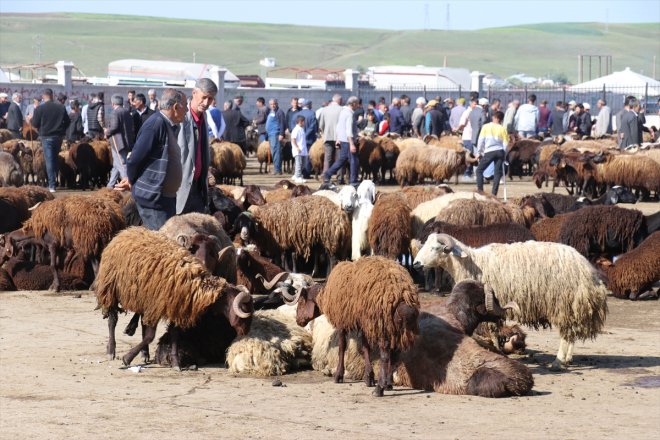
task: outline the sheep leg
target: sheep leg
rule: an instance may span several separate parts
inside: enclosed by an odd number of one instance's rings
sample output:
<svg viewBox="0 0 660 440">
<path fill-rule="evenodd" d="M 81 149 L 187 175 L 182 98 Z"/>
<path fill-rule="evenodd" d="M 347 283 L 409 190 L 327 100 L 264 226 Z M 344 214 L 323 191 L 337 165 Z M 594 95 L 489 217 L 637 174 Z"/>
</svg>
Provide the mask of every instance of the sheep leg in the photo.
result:
<svg viewBox="0 0 660 440">
<path fill-rule="evenodd" d="M 147 343 L 141 351 L 142 357 L 145 364 L 149 362 L 150 358 L 149 346 Z M 141 328 L 142 332 L 142 338 L 144 339 L 146 336 L 146 328 L 143 318 L 142 320 L 142 324 Z"/>
<path fill-rule="evenodd" d="M 382 397 L 387 386 L 388 379 L 389 373 L 391 369 L 391 350 L 387 348 L 385 342 L 381 340 L 380 347 L 380 366 L 378 382 L 372 394 L 377 397 Z"/>
<path fill-rule="evenodd" d="M 574 342 L 567 342 L 566 344 L 565 365 L 569 365 L 572 364 L 574 347 Z"/>
<path fill-rule="evenodd" d="M 297 254 L 294 250 L 291 254 L 292 263 L 293 271 L 294 273 L 298 273 L 297 268 Z"/>
<path fill-rule="evenodd" d="M 108 311 L 108 321 L 109 339 L 106 350 L 109 360 L 115 360 L 116 345 L 115 334 L 115 330 L 118 319 L 118 311 L 111 307 Z"/>
<path fill-rule="evenodd" d="M 170 359 L 172 368 L 176 371 L 181 371 L 180 363 L 179 358 L 178 352 L 179 330 L 176 325 L 170 325 L 168 330 L 170 331 L 171 343 Z"/>
<path fill-rule="evenodd" d="M 367 387 L 371 387 L 375 386 L 375 381 L 373 369 L 370 358 L 370 347 L 368 342 L 364 334 L 362 334 L 362 350 L 364 358 L 365 366 L 364 380 Z"/>
<path fill-rule="evenodd" d="M 57 251 L 57 247 L 56 243 L 52 242 L 48 244 L 48 248 L 50 253 L 50 265 L 51 271 L 53 275 L 53 281 L 49 289 L 49 290 L 58 292 L 60 288 L 60 284 L 57 271 L 56 265 Z"/>
<path fill-rule="evenodd" d="M 127 353 L 123 356 L 122 361 L 124 365 L 128 366 L 139 352 L 146 346 L 148 346 L 153 340 L 155 336 L 156 332 L 156 326 L 144 326 L 144 333 L 143 340 L 139 344 L 134 347 Z"/>
<path fill-rule="evenodd" d="M 552 363 L 549 369 L 552 371 L 561 371 L 562 367 L 565 363 L 565 360 L 567 348 L 567 342 L 562 336 L 560 343 L 556 359 Z"/>
<path fill-rule="evenodd" d="M 335 383 L 343 383 L 344 373 L 344 360 L 346 344 L 346 330 L 339 330 L 338 337 L 338 356 L 339 356 L 337 369 L 335 373 L 334 378 Z"/>
<path fill-rule="evenodd" d="M 135 313 L 127 325 L 124 330 L 124 334 L 129 336 L 133 336 L 134 335 L 136 330 L 139 323 L 139 320 L 141 315 L 137 313 Z"/>
</svg>

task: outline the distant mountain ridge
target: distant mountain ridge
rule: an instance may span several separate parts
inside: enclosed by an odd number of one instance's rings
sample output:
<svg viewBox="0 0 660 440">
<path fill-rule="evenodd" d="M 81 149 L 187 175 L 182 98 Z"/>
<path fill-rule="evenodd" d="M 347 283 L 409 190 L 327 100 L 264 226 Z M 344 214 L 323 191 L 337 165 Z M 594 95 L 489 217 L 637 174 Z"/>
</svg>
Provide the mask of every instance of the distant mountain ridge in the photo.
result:
<svg viewBox="0 0 660 440">
<path fill-rule="evenodd" d="M 613 70 L 623 70 L 626 66 L 651 77 L 653 68 L 653 54 L 660 58 L 660 26 L 656 23 L 638 24 L 566 23 L 535 24 L 470 31 L 414 30 L 399 31 L 223 22 L 115 15 L 58 13 L 54 14 L 0 14 L 0 65 L 35 63 L 40 50 L 42 62 L 69 60 L 88 76 L 106 76 L 109 61 L 126 58 L 151 59 L 192 62 L 220 64 L 237 74 L 264 74 L 258 60 L 267 57 L 275 58 L 278 67 L 326 68 L 330 69 L 363 68 L 374 65 L 413 65 L 442 66 L 446 56 L 448 66 L 493 73 L 505 78 L 520 71 L 539 78 L 563 74 L 572 82 L 577 82 L 577 55 L 582 54 L 613 55 Z M 597 77 L 598 65 L 592 67 L 592 77 Z"/>
</svg>

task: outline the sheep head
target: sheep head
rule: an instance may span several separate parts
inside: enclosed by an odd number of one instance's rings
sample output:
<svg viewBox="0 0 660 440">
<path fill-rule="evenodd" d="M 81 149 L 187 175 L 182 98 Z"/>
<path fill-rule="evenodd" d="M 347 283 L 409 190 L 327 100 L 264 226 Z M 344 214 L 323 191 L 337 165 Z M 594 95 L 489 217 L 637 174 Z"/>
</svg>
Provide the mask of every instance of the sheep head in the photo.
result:
<svg viewBox="0 0 660 440">
<path fill-rule="evenodd" d="M 350 185 L 346 185 L 339 191 L 340 205 L 343 210 L 348 214 L 351 214 L 358 205 L 358 195 L 356 189 Z"/>
<path fill-rule="evenodd" d="M 317 303 L 317 298 L 322 291 L 323 285 L 321 284 L 316 284 L 308 288 L 303 288 L 300 293 L 297 304 L 296 317 L 296 321 L 299 326 L 304 327 L 312 320 L 322 314 Z"/>
<path fill-rule="evenodd" d="M 253 300 L 247 288 L 241 285 L 236 286 L 226 283 L 223 288 L 222 294 L 214 305 L 214 314 L 224 316 L 239 336 L 247 334 L 249 331 L 254 311 Z"/>
<path fill-rule="evenodd" d="M 468 258 L 466 252 L 462 249 L 464 245 L 458 242 L 448 235 L 444 234 L 432 233 L 428 238 L 415 257 L 414 264 L 415 269 L 439 267 L 443 265 L 443 261 L 452 256 L 463 258 Z"/>
<path fill-rule="evenodd" d="M 369 200 L 373 204 L 375 203 L 376 195 L 376 188 L 374 183 L 370 180 L 363 180 L 360 184 L 357 189 L 357 196 L 360 201 L 365 200 Z"/>
</svg>

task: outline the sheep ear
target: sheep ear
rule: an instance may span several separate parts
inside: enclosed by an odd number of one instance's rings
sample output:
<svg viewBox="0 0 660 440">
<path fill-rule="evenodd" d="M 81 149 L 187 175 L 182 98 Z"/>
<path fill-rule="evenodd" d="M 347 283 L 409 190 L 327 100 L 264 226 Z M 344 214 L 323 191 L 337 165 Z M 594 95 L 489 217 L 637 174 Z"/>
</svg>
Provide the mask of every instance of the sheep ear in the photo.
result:
<svg viewBox="0 0 660 440">
<path fill-rule="evenodd" d="M 181 246 L 187 249 L 190 245 L 190 237 L 184 234 L 178 234 L 176 238 L 176 242 Z"/>
<path fill-rule="evenodd" d="M 453 246 L 451 250 L 452 254 L 457 257 L 462 258 L 467 258 L 467 254 L 461 249 L 457 246 Z"/>
</svg>

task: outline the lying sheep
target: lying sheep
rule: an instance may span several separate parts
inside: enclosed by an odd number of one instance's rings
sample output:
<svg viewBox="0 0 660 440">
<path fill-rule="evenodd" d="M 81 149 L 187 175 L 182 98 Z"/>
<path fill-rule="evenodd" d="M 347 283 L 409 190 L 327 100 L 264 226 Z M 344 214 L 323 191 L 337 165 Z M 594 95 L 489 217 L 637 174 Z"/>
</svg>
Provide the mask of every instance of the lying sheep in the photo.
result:
<svg viewBox="0 0 660 440">
<path fill-rule="evenodd" d="M 343 382 L 344 372 L 344 355 L 347 332 L 351 330 L 361 330 L 365 361 L 365 381 L 368 386 L 374 386 L 374 375 L 369 356 L 369 347 L 380 347 L 380 370 L 374 396 L 382 396 L 385 388 L 391 386 L 391 375 L 395 361 L 391 358 L 399 351 L 406 350 L 412 346 L 419 331 L 417 322 L 419 305 L 416 288 L 408 273 L 396 262 L 380 257 L 365 257 L 353 262 L 342 262 L 330 274 L 324 287 L 318 286 L 303 290 L 299 296 L 296 320 L 300 326 L 305 326 L 314 318 L 323 313 L 339 332 L 339 360 L 334 382 Z"/>
<path fill-rule="evenodd" d="M 502 318 L 506 309 L 502 308 L 490 289 L 484 289 L 483 284 L 472 281 L 465 281 L 456 285 L 447 303 L 433 313 L 421 312 L 419 318 L 419 333 L 413 345 L 401 355 L 401 364 L 394 372 L 394 384 L 407 387 L 447 394 L 474 395 L 485 397 L 504 397 L 528 394 L 533 386 L 533 375 L 523 364 L 484 349 L 470 336 L 480 322 L 497 320 Z M 312 364 L 314 369 L 330 375 L 337 367 L 338 332 L 321 316 L 312 322 L 313 345 Z M 356 332 L 351 332 L 347 345 L 346 374 L 357 381 L 364 377 L 364 362 L 361 354 L 364 350 Z M 516 307 L 512 304 L 507 304 L 506 308 Z"/>
<path fill-rule="evenodd" d="M 397 259 L 402 256 L 407 256 L 410 252 L 410 242 L 412 237 L 410 216 L 411 210 L 402 195 L 396 194 L 382 194 L 373 207 L 373 211 L 368 221 L 368 239 L 373 255 L 380 255 L 390 259 Z"/>
<path fill-rule="evenodd" d="M 246 335 L 238 337 L 227 350 L 226 362 L 230 372 L 236 374 L 247 374 L 255 376 L 278 376 L 309 367 L 311 358 L 312 342 L 311 334 L 296 324 L 295 313 L 279 310 L 267 310 L 255 312 L 250 330 Z"/>
<path fill-rule="evenodd" d="M 418 205 L 449 193 L 453 193 L 453 190 L 445 184 L 434 186 L 427 185 L 423 186 L 411 186 L 403 188 L 401 192 L 411 209 L 415 209 Z"/>
<path fill-rule="evenodd" d="M 459 199 L 471 199 L 487 201 L 498 203 L 497 199 L 484 195 L 473 192 L 457 192 L 441 196 L 420 204 L 411 212 L 412 222 L 412 230 L 413 236 L 417 236 L 427 221 L 434 218 L 452 202 Z"/>
<path fill-rule="evenodd" d="M 524 225 L 526 221 L 521 208 L 511 205 L 507 205 L 497 202 L 472 199 L 459 199 L 452 202 L 435 216 L 435 220 L 457 225 L 479 225 L 483 226 L 498 223 L 507 223 L 511 222 Z"/>
<path fill-rule="evenodd" d="M 150 231 L 140 227 L 131 227 L 117 235 L 104 250 L 94 288 L 99 306 L 103 311 L 103 315 L 108 318 L 109 338 L 107 353 L 112 360 L 115 356 L 115 329 L 119 311 L 130 311 L 141 314 L 145 328 L 142 341 L 121 358 L 125 365 L 129 365 L 135 356 L 154 339 L 157 323 L 162 319 L 166 319 L 171 323 L 172 347 L 172 366 L 176 369 L 180 368 L 177 348 L 178 330 L 193 327 L 205 312 L 209 312 L 228 321 L 238 334 L 245 334 L 249 329 L 252 313 L 252 300 L 248 291 L 242 286 L 234 287 L 223 279 L 212 275 L 186 250 L 157 232 Z"/>
<path fill-rule="evenodd" d="M 653 287 L 660 279 L 660 231 L 652 234 L 637 247 L 621 256 L 613 263 L 606 259 L 600 259 L 596 262 L 602 268 L 606 275 L 608 287 L 617 298 L 628 298 L 632 300 L 640 299 L 657 298 L 657 292 L 653 292 Z"/>
<path fill-rule="evenodd" d="M 561 341 L 558 353 L 552 366 L 555 370 L 572 361 L 574 340 L 594 339 L 603 327 L 607 312 L 606 298 L 608 291 L 594 269 L 586 259 L 571 247 L 554 243 L 529 242 L 508 244 L 493 244 L 475 249 L 469 247 L 447 235 L 434 233 L 430 235 L 414 261 L 415 268 L 430 267 L 443 267 L 456 282 L 467 279 L 473 279 L 492 285 L 502 301 L 516 300 L 522 310 L 516 318 L 523 324 L 537 327 L 548 323 L 559 328 Z M 549 271 L 547 267 L 548 262 L 561 262 L 561 266 Z"/>
<path fill-rule="evenodd" d="M 524 355 L 526 347 L 526 334 L 519 325 L 500 325 L 497 323 L 487 322 L 479 325 L 472 336 L 481 346 L 493 352 L 505 355 L 515 354 Z"/>
<path fill-rule="evenodd" d="M 21 186 L 24 182 L 23 173 L 20 165 L 12 155 L 4 151 L 0 151 L 0 187 L 5 186 Z"/>
<path fill-rule="evenodd" d="M 50 266 L 33 262 L 28 260 L 23 256 L 19 256 L 8 259 L 3 267 L 14 286 L 13 290 L 39 291 L 48 289 L 53 284 L 53 275 Z M 74 290 L 84 290 L 88 289 L 90 285 L 90 281 L 81 279 L 76 275 L 58 270 L 58 276 L 60 284 L 60 288 L 67 291 Z M 5 290 L 0 287 L 0 291 Z"/>
</svg>

